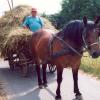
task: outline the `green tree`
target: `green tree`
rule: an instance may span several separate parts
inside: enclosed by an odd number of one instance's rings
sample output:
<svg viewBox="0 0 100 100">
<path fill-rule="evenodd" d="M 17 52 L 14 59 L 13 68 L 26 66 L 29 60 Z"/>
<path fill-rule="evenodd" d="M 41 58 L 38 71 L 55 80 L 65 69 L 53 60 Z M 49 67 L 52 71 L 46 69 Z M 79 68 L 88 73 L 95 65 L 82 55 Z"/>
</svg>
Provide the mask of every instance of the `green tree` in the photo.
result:
<svg viewBox="0 0 100 100">
<path fill-rule="evenodd" d="M 57 14 L 56 18 L 56 19 L 55 18 L 56 17 L 52 15 L 53 19 L 54 17 L 55 21 L 57 21 L 56 23 L 60 23 L 59 27 L 60 29 L 63 25 L 64 27 L 64 24 L 71 20 L 77 19 L 81 19 L 84 17 L 82 16 L 86 16 L 90 19 L 93 20 L 95 16 L 96 16 L 100 15 L 100 0 L 63 0 L 62 3 L 61 7 L 62 5 L 62 10 Z M 56 20 L 57 18 L 60 18 L 60 19 L 60 20 L 57 20 Z M 60 21 L 62 20 L 61 17 L 62 19 L 63 17 L 63 20 L 64 21 Z"/>
<path fill-rule="evenodd" d="M 59 13 L 64 16 L 65 16 L 66 21 L 72 20 L 75 19 L 82 19 L 83 16 L 87 16 L 88 18 L 93 20 L 93 19 L 95 16 L 100 14 L 100 0 L 68 0 L 70 1 L 66 0 L 63 0 L 62 5 L 62 11 Z"/>
<path fill-rule="evenodd" d="M 48 17 L 49 19 L 55 27 L 56 28 L 58 29 L 63 27 L 61 26 L 63 25 L 65 21 L 62 15 L 59 14 L 61 13 L 56 13 L 58 14 L 51 15 Z"/>
<path fill-rule="evenodd" d="M 42 17 L 47 18 L 48 17 L 44 11 L 41 15 Z"/>
</svg>

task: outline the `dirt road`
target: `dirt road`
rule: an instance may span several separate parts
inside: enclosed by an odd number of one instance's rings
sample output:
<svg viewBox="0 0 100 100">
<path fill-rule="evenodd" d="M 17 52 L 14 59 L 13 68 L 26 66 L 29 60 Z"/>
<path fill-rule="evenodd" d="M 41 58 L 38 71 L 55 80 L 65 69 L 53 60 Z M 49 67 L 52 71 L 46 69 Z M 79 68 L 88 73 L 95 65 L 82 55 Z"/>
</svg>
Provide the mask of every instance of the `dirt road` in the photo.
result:
<svg viewBox="0 0 100 100">
<path fill-rule="evenodd" d="M 30 77 L 26 78 L 22 78 L 20 74 L 21 73 L 16 72 L 12 72 L 10 71 L 8 63 L 3 61 L 4 60 L 0 60 L 0 80 L 2 80 L 5 91 L 7 94 L 8 100 L 55 100 L 54 97 L 55 99 L 56 83 L 56 73 L 52 74 L 47 71 L 48 83 L 48 87 L 40 90 L 37 85 L 37 79 L 35 70 L 34 69 L 34 73 L 32 73 Z M 100 100 L 100 81 L 95 79 L 80 72 L 79 75 L 79 86 L 80 90 L 83 95 L 83 100 Z M 62 96 L 62 100 L 73 100 L 74 98 L 73 87 L 73 83 L 72 74 L 70 69 L 65 69 L 63 75 L 63 81 L 61 87 Z"/>
</svg>

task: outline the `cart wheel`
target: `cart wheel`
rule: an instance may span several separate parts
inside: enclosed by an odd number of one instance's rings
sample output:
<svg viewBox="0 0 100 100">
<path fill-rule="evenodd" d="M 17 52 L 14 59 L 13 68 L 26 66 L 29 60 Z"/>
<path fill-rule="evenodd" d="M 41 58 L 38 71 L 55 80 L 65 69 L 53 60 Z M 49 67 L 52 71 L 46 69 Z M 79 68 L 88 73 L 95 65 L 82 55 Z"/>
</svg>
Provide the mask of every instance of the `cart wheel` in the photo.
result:
<svg viewBox="0 0 100 100">
<path fill-rule="evenodd" d="M 10 59 L 7 59 L 9 64 L 10 70 L 13 71 L 14 69 L 14 64 L 12 58 L 13 57 L 13 53 L 12 52 L 8 54 L 7 53 L 7 57 Z"/>
<path fill-rule="evenodd" d="M 15 54 L 13 53 L 12 53 L 8 55 L 9 60 L 8 60 L 11 71 L 14 71 L 15 67 L 16 69 L 16 64 L 17 64 L 15 60 L 13 55 Z"/>
<path fill-rule="evenodd" d="M 11 71 L 13 71 L 15 66 L 12 60 L 9 60 L 9 64 Z"/>
<path fill-rule="evenodd" d="M 52 74 L 53 73 L 56 71 L 56 66 L 54 65 L 48 64 L 49 70 Z"/>
<path fill-rule="evenodd" d="M 25 60 L 27 60 L 26 56 L 22 53 L 20 53 L 19 58 L 19 63 L 18 63 L 21 67 L 22 76 L 25 77 L 29 76 L 28 75 L 28 68 L 27 61 Z"/>
</svg>

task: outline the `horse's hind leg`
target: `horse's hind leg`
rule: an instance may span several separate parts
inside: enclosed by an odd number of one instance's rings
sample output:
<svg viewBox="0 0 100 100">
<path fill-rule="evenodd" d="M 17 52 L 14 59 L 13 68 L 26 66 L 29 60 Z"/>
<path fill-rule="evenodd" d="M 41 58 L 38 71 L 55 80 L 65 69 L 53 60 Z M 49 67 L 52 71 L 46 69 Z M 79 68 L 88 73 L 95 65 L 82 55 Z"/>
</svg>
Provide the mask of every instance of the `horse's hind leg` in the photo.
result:
<svg viewBox="0 0 100 100">
<path fill-rule="evenodd" d="M 38 80 L 39 89 L 40 88 L 42 88 L 42 84 L 41 75 L 40 69 L 40 65 L 36 64 L 36 69 Z"/>
<path fill-rule="evenodd" d="M 57 66 L 57 84 L 58 84 L 56 92 L 56 98 L 54 99 L 59 100 L 61 99 L 60 88 L 62 80 L 62 78 L 63 68 L 61 68 Z"/>
<path fill-rule="evenodd" d="M 74 92 L 76 97 L 81 95 L 81 94 L 78 87 L 78 69 L 80 68 L 72 68 L 73 77 L 74 83 Z"/>
<path fill-rule="evenodd" d="M 43 74 L 43 84 L 46 88 L 47 87 L 47 83 L 46 72 L 47 64 L 43 64 L 42 66 Z"/>
</svg>

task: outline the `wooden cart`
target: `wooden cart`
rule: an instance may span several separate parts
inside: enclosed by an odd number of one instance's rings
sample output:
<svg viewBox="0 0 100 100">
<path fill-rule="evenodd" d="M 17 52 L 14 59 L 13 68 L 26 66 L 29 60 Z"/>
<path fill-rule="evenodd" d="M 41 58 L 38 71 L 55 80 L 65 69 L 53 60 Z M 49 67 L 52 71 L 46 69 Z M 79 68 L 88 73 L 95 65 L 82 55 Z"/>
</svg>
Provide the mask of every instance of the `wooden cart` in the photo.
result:
<svg viewBox="0 0 100 100">
<path fill-rule="evenodd" d="M 29 76 L 28 75 L 30 63 L 32 66 L 34 63 L 34 62 L 31 55 L 33 54 L 28 54 L 28 51 L 26 54 L 26 52 L 22 50 L 22 51 L 19 52 L 13 51 L 9 54 L 8 54 L 7 58 L 4 59 L 7 60 L 8 60 L 11 71 L 15 70 L 15 69 L 19 68 L 21 72 L 23 77 Z M 52 73 L 54 73 L 56 70 L 56 66 L 54 66 L 50 64 L 48 64 L 49 71 Z"/>
</svg>

